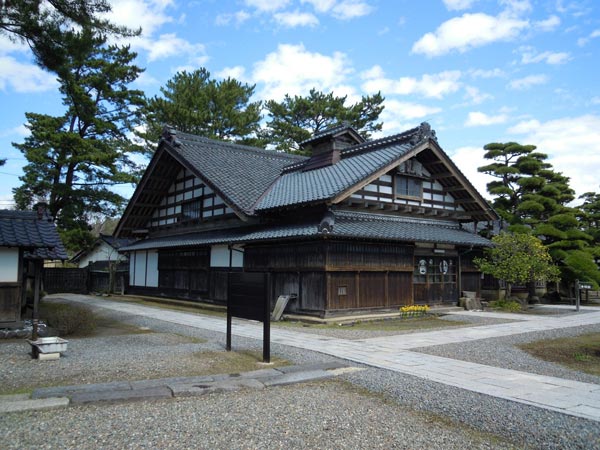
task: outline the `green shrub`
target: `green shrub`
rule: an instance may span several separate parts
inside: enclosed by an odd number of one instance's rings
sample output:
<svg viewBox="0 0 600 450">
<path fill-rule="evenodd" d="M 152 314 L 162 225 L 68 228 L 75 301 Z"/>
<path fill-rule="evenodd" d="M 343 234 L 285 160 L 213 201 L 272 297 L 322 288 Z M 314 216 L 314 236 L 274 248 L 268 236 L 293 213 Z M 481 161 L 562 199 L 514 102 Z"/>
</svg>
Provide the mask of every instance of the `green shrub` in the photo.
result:
<svg viewBox="0 0 600 450">
<path fill-rule="evenodd" d="M 46 321 L 49 327 L 55 328 L 60 336 L 79 335 L 85 335 L 90 333 L 96 329 L 96 318 L 91 309 L 85 306 L 65 304 L 63 303 L 50 303 L 42 302 L 40 305 L 40 318 Z"/>
<path fill-rule="evenodd" d="M 521 305 L 518 301 L 510 300 L 496 300 L 498 301 L 493 301 L 489 303 L 489 307 L 499 309 L 510 312 L 519 312 L 523 309 Z"/>
</svg>

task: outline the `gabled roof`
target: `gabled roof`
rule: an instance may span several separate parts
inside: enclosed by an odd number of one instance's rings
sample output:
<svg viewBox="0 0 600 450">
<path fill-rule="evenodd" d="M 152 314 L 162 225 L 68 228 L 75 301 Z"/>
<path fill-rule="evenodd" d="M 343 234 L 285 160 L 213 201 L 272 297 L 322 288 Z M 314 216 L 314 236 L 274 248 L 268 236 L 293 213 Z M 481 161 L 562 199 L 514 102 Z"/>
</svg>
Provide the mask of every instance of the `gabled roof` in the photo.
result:
<svg viewBox="0 0 600 450">
<path fill-rule="evenodd" d="M 327 213 L 331 218 L 326 231 L 323 230 L 322 221 L 312 220 L 290 224 L 253 226 L 228 230 L 217 230 L 141 240 L 122 248 L 121 251 L 128 251 L 171 248 L 181 248 L 205 245 L 245 243 L 286 239 L 306 239 L 331 238 L 364 239 L 388 241 L 440 243 L 464 246 L 491 246 L 490 241 L 478 235 L 463 229 L 455 222 L 426 219 L 412 219 L 381 214 L 361 213 L 352 211 L 336 210 Z"/>
<path fill-rule="evenodd" d="M 371 141 L 366 141 L 341 150 L 339 161 L 327 166 L 319 165 L 311 166 L 311 158 L 227 143 L 166 129 L 160 144 L 118 226 L 115 235 L 120 236 L 123 230 L 130 231 L 144 227 L 165 194 L 169 184 L 181 166 L 187 168 L 217 193 L 230 208 L 242 219 L 286 208 L 294 208 L 321 203 L 329 206 L 339 204 L 356 191 L 410 158 L 418 155 L 438 182 L 449 191 L 471 220 L 480 221 L 494 220 L 498 216 L 439 146 L 434 132 L 427 123 L 399 134 Z M 343 125 L 325 131 L 307 142 L 335 136 L 348 132 L 348 125 Z"/>
<path fill-rule="evenodd" d="M 81 260 L 84 256 L 88 255 L 104 242 L 113 249 L 117 250 L 121 248 L 134 242 L 136 240 L 132 238 L 118 238 L 108 235 L 100 233 L 99 237 L 94 243 L 92 248 L 88 250 L 82 250 L 75 254 L 69 261 L 76 263 Z"/>
<path fill-rule="evenodd" d="M 0 210 L 0 247 L 17 247 L 25 249 L 30 253 L 25 256 L 40 259 L 67 259 L 67 255 L 53 222 L 47 215 L 29 211 Z"/>
<path fill-rule="evenodd" d="M 305 159 L 305 157 L 217 141 L 189 134 L 177 132 L 175 141 L 166 143 L 168 151 L 179 160 L 187 162 L 187 166 L 194 170 L 208 182 L 230 207 L 240 210 L 245 213 L 250 214 L 253 206 L 264 192 L 277 178 L 286 165 Z"/>
<path fill-rule="evenodd" d="M 135 191 L 115 232 L 117 237 L 126 229 L 133 230 L 139 227 L 143 227 L 160 201 L 181 166 L 188 168 L 207 185 L 242 219 L 252 214 L 252 208 L 261 196 L 277 178 L 285 166 L 305 160 L 307 157 L 283 153 L 209 139 L 187 133 L 165 130 L 159 146 Z"/>
</svg>

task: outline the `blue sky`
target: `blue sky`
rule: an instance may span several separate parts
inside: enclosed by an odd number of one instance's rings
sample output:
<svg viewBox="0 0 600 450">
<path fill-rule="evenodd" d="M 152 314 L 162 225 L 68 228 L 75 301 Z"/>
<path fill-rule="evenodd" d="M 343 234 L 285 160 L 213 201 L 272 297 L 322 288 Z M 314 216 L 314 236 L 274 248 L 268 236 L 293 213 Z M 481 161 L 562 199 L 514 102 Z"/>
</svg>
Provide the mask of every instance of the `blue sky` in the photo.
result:
<svg viewBox="0 0 600 450">
<path fill-rule="evenodd" d="M 569 176 L 576 192 L 600 191 L 600 94 L 598 60 L 600 53 L 600 4 L 594 0 L 229 0 L 113 0 L 112 21 L 144 30 L 141 36 L 128 42 L 138 54 L 137 64 L 147 70 L 134 86 L 153 96 L 177 71 L 206 67 L 215 78 L 231 76 L 256 85 L 256 99 L 281 99 L 285 94 L 304 95 L 313 87 L 358 101 L 362 95 L 381 92 L 385 98 L 383 135 L 397 133 L 427 120 L 437 132 L 440 144 L 484 195 L 488 178 L 475 170 L 484 163 L 482 146 L 487 143 L 512 141 L 537 145 L 539 151 L 547 153 L 555 169 Z M 9 158 L 5 166 L 0 168 L 0 208 L 10 206 L 12 188 L 18 186 L 24 159 L 10 142 L 22 142 L 26 134 L 25 111 L 60 115 L 62 107 L 54 77 L 34 66 L 27 46 L 12 44 L 4 37 L 0 37 L 0 157 Z M 119 192 L 129 195 L 133 188 L 125 186 Z"/>
</svg>

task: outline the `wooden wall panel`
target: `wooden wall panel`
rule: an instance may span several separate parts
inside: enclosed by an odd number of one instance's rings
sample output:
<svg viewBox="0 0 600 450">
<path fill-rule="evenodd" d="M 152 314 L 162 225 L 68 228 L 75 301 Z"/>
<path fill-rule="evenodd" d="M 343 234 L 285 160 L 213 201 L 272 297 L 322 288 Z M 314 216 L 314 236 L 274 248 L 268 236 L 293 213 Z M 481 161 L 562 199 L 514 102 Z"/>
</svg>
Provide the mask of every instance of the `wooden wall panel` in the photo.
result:
<svg viewBox="0 0 600 450">
<path fill-rule="evenodd" d="M 13 323 L 19 321 L 21 317 L 21 287 L 17 285 L 4 285 L 0 287 L 0 323 Z"/>
<path fill-rule="evenodd" d="M 390 272 L 388 275 L 388 306 L 396 306 L 409 305 L 413 303 L 413 287 L 412 272 Z"/>
<path fill-rule="evenodd" d="M 321 242 L 300 242 L 300 243 L 257 246 L 249 246 L 245 247 L 244 264 L 245 269 L 249 271 L 313 271 L 316 269 L 323 269 L 325 265 L 325 245 Z"/>
<path fill-rule="evenodd" d="M 371 243 L 364 243 L 349 241 L 340 241 L 327 243 L 327 270 L 359 270 L 363 271 L 368 270 L 378 271 L 397 270 L 412 270 L 413 260 L 413 247 L 408 245 Z"/>
<path fill-rule="evenodd" d="M 326 284 L 325 272 L 305 272 L 301 274 L 300 299 L 300 308 L 306 310 L 312 310 L 323 311 L 325 308 Z"/>
<path fill-rule="evenodd" d="M 356 274 L 352 272 L 333 272 L 327 274 L 328 286 L 328 309 L 350 309 L 359 307 L 358 298 L 358 293 L 356 279 Z"/>
<path fill-rule="evenodd" d="M 479 296 L 481 289 L 481 278 L 480 273 L 467 272 L 463 272 L 461 278 L 461 291 L 469 291 L 476 292 Z"/>
<path fill-rule="evenodd" d="M 369 308 L 384 307 L 388 306 L 386 300 L 386 273 L 382 272 L 362 272 L 357 274 L 359 285 L 359 306 L 362 308 Z"/>
</svg>

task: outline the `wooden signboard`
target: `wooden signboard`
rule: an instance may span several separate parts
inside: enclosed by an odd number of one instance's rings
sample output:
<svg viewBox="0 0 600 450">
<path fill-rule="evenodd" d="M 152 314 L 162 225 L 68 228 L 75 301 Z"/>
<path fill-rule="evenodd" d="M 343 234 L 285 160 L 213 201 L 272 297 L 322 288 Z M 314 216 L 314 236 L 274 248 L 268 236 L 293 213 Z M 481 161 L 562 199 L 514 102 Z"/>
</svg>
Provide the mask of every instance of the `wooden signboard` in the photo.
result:
<svg viewBox="0 0 600 450">
<path fill-rule="evenodd" d="M 269 275 L 265 273 L 231 272 L 228 275 L 227 327 L 227 340 L 226 347 L 227 351 L 231 351 L 231 343 L 232 317 L 236 317 L 263 322 L 263 362 L 270 363 L 270 314 Z"/>
</svg>

